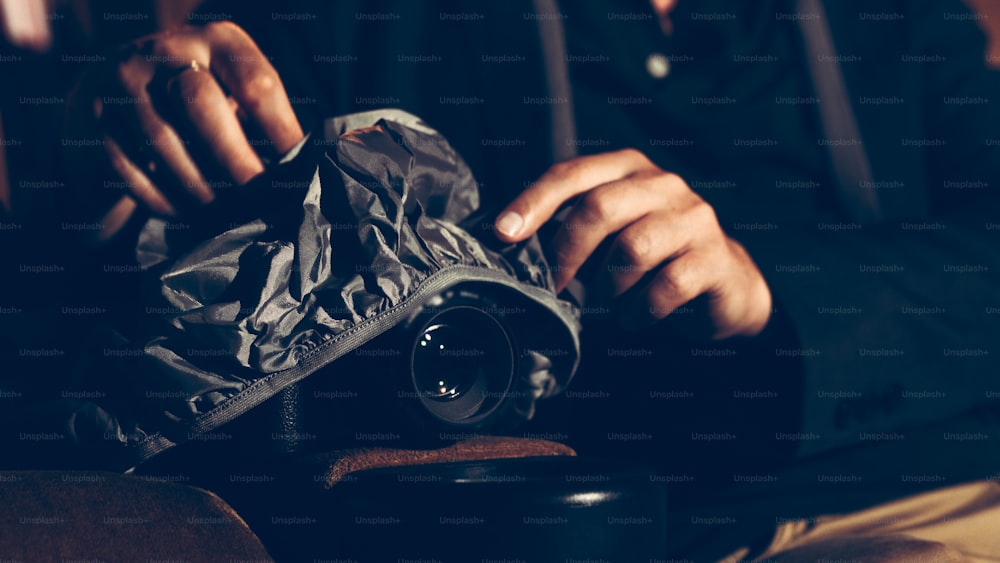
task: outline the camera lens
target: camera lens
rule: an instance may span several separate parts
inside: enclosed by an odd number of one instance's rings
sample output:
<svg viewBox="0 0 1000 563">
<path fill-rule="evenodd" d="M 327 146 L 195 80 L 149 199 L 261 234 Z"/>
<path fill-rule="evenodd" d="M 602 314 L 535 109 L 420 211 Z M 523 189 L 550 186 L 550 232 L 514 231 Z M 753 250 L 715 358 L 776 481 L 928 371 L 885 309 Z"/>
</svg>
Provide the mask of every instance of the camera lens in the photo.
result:
<svg viewBox="0 0 1000 563">
<path fill-rule="evenodd" d="M 480 421 L 496 408 L 511 387 L 515 373 L 515 354 L 511 340 L 503 325 L 491 315 L 481 309 L 467 306 L 455 306 L 436 314 L 418 330 L 411 358 L 412 379 L 421 401 L 431 414 L 444 421 L 456 424 L 470 424 Z"/>
<path fill-rule="evenodd" d="M 418 386 L 426 397 L 437 400 L 451 400 L 468 391 L 479 378 L 479 366 L 472 362 L 465 361 L 461 354 L 474 355 L 467 335 L 463 335 L 461 329 L 445 324 L 438 324 L 426 329 L 418 343 L 417 355 L 420 368 L 414 371 Z"/>
</svg>

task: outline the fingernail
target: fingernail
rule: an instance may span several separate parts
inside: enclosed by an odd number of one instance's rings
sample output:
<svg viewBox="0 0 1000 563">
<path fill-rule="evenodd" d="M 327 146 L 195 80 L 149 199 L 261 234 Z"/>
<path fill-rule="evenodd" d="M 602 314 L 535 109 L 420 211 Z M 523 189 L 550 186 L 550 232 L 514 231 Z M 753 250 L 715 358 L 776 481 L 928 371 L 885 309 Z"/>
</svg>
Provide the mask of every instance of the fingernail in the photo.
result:
<svg viewBox="0 0 1000 563">
<path fill-rule="evenodd" d="M 515 237 L 521 230 L 524 224 L 524 220 L 522 216 L 515 212 L 508 211 L 508 212 L 502 214 L 496 221 L 496 229 L 501 233 L 509 237 Z"/>
</svg>

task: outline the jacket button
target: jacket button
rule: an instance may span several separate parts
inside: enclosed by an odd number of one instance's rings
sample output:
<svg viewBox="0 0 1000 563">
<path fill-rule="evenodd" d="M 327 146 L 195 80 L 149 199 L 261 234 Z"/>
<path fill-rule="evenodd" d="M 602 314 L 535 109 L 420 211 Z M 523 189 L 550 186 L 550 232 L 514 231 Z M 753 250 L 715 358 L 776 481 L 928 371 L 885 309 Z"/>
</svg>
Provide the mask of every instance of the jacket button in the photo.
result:
<svg viewBox="0 0 1000 563">
<path fill-rule="evenodd" d="M 655 79 L 662 79 L 669 75 L 671 68 L 669 59 L 661 53 L 652 53 L 646 58 L 645 65 L 647 71 L 650 76 Z"/>
</svg>

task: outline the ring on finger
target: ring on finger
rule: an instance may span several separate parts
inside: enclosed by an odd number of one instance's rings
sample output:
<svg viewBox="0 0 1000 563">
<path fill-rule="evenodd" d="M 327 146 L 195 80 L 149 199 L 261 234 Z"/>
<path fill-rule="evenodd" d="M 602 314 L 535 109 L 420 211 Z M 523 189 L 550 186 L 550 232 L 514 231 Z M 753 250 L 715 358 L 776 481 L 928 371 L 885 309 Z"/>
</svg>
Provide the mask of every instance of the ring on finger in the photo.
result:
<svg viewBox="0 0 1000 563">
<path fill-rule="evenodd" d="M 187 64 L 170 70 L 166 78 L 170 80 L 175 78 L 186 72 L 191 71 L 198 72 L 205 68 L 196 60 L 191 59 Z"/>
</svg>

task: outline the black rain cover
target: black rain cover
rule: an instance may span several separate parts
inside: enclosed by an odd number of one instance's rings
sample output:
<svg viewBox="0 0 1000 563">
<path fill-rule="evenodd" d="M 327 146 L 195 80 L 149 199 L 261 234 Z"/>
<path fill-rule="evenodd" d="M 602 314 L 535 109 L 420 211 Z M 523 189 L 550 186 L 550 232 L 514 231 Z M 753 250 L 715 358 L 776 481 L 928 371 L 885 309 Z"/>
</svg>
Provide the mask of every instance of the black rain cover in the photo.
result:
<svg viewBox="0 0 1000 563">
<path fill-rule="evenodd" d="M 519 415 L 531 418 L 535 400 L 563 390 L 575 370 L 579 355 L 579 310 L 554 296 L 552 279 L 537 239 L 501 247 L 479 215 L 479 188 L 468 167 L 441 136 L 412 115 L 396 110 L 380 110 L 331 119 L 323 124 L 323 137 L 309 136 L 262 178 L 223 194 L 190 225 L 150 219 L 141 231 L 136 254 L 148 289 L 138 341 L 103 344 L 103 365 L 88 376 L 99 378 L 106 397 L 76 423 L 74 440 L 111 446 L 124 464 L 135 465 L 183 441 L 197 440 L 391 328 L 415 305 L 457 283 L 473 281 L 515 290 L 530 305 L 526 312 L 545 322 L 546 333 L 526 336 L 521 345 L 529 350 L 534 370 L 528 377 L 533 396 L 517 399 Z"/>
</svg>

